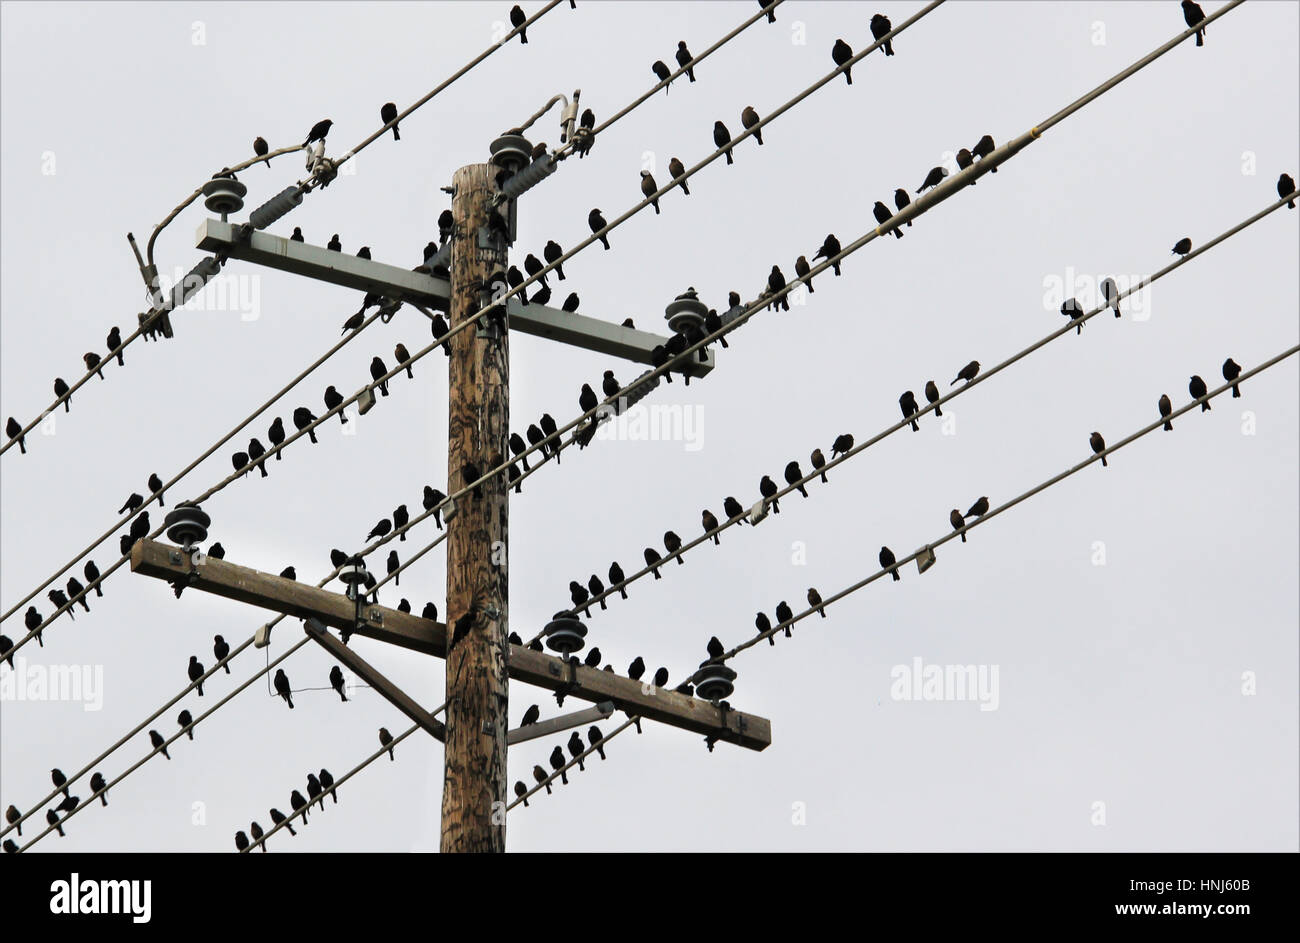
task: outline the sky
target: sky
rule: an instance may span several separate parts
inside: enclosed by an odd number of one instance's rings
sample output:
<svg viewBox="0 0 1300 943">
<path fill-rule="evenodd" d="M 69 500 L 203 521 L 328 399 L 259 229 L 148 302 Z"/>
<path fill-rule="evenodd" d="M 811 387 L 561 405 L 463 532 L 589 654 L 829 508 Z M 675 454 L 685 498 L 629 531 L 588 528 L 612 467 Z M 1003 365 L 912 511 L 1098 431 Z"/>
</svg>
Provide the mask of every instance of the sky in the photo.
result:
<svg viewBox="0 0 1300 943">
<path fill-rule="evenodd" d="M 1297 850 L 1298 382 L 1295 356 L 1194 412 L 938 549 L 935 567 L 872 583 L 777 641 L 739 654 L 733 707 L 771 719 L 772 746 L 757 753 L 650 722 L 507 820 L 510 851 L 1293 851 Z M 757 502 L 759 481 L 848 431 L 860 442 L 898 420 L 898 395 L 935 378 L 943 390 L 967 361 L 995 364 L 1061 326 L 1062 288 L 1088 302 L 1106 274 L 1126 286 L 1168 264 L 1181 236 L 1199 245 L 1273 203 L 1278 173 L 1298 175 L 1297 4 L 1246 3 L 1087 107 L 893 238 L 875 239 L 782 313 L 762 312 L 733 334 L 707 379 L 661 386 L 645 404 L 690 420 L 651 439 L 604 438 L 541 469 L 510 502 L 510 627 L 527 638 L 568 602 L 568 585 L 619 561 L 629 573 L 670 528 L 689 540 L 727 495 Z M 53 377 L 76 378 L 113 325 L 133 330 L 143 288 L 130 248 L 214 171 L 249 157 L 255 135 L 285 147 L 330 116 L 329 154 L 353 147 L 378 127 L 381 103 L 411 104 L 505 32 L 506 3 L 348 4 L 4 4 L 0 11 L 0 414 L 27 422 L 51 403 Z M 1225 357 L 1249 368 L 1297 343 L 1297 213 L 1283 208 L 1130 299 L 1120 320 L 1102 314 L 927 417 L 850 460 L 755 527 L 733 527 L 592 615 L 589 638 L 621 674 L 636 655 L 679 680 L 699 662 L 711 634 L 734 646 L 784 599 L 800 612 L 808 586 L 827 596 L 875 572 L 882 543 L 901 556 L 949 532 L 948 513 L 986 494 L 995 506 L 1088 457 L 1093 429 L 1113 442 L 1153 421 L 1161 393 L 1183 406 L 1193 373 L 1217 388 Z M 832 231 L 845 244 L 876 227 L 870 208 L 982 136 L 1009 141 L 1185 29 L 1177 2 L 946 3 L 854 67 L 852 86 L 836 79 L 719 161 L 613 232 L 563 266 L 584 314 L 667 334 L 662 309 L 689 285 L 719 310 L 731 289 L 755 299 L 774 263 L 787 274 Z M 361 293 L 232 260 L 209 298 L 173 315 L 174 339 L 136 344 L 0 463 L 0 610 L 7 609 L 115 521 L 115 509 L 155 471 L 167 480 L 334 343 Z M 681 38 L 698 53 L 754 12 L 751 2 L 582 2 L 558 7 L 418 111 L 273 227 L 409 268 L 435 233 L 452 174 L 557 94 L 575 90 L 601 121 L 646 90 Z M 290 712 L 262 679 L 114 789 L 33 851 L 233 851 L 233 836 L 324 766 L 338 777 L 376 749 L 376 729 L 406 730 L 406 719 L 369 689 L 343 703 L 326 685 L 330 659 L 309 645 L 284 664 L 297 696 Z M 79 769 L 186 685 L 189 656 L 211 665 L 214 633 L 237 645 L 268 619 L 263 611 L 133 574 L 122 567 L 74 623 L 63 616 L 18 654 L 23 675 L 80 665 L 101 682 L 94 697 L 0 701 L 0 803 L 26 809 L 49 791 L 49 768 Z M 640 201 L 639 170 L 708 156 L 716 119 L 737 130 L 746 104 L 766 115 L 829 71 L 836 38 L 864 49 L 875 11 L 900 24 L 922 5 L 790 2 L 630 114 L 521 199 L 513 258 L 585 239 L 592 206 L 611 219 Z M 267 477 L 239 480 L 204 504 L 228 561 L 316 583 L 333 547 L 358 548 L 372 524 L 430 484 L 446 490 L 447 363 L 435 351 L 372 412 L 289 447 Z M 419 733 L 340 788 L 340 801 L 272 851 L 430 851 L 438 848 L 442 745 Z M 165 495 L 169 508 L 227 476 L 231 452 L 303 403 L 319 413 L 325 386 L 359 390 L 372 357 L 428 343 L 427 321 L 409 306 L 359 337 Z M 511 426 L 577 417 L 580 384 L 640 367 L 517 333 L 511 342 Z M 352 646 L 428 709 L 443 703 L 442 662 L 359 638 Z M 196 715 L 302 637 L 299 622 L 284 620 L 266 650 L 249 649 L 182 703 Z M 196 202 L 158 237 L 158 268 L 170 279 L 200 259 L 193 237 L 208 212 Z M 989 685 L 973 697 L 909 698 L 899 678 L 968 665 Z M 381 600 L 445 603 L 442 547 L 413 565 Z M 249 211 L 304 175 L 297 152 L 242 172 Z M 510 750 L 511 783 L 544 762 L 558 736 Z M 143 731 L 99 766 L 110 779 L 150 751 Z M 511 685 L 512 727 L 531 703 L 561 714 L 548 692 Z M 403 558 L 438 535 L 427 521 L 396 546 Z M 558 143 L 558 108 L 530 128 L 531 139 Z M 103 569 L 118 557 L 116 533 L 91 555 Z M 172 735 L 179 704 L 150 725 Z M 0 630 L 21 637 L 21 609 Z"/>
</svg>

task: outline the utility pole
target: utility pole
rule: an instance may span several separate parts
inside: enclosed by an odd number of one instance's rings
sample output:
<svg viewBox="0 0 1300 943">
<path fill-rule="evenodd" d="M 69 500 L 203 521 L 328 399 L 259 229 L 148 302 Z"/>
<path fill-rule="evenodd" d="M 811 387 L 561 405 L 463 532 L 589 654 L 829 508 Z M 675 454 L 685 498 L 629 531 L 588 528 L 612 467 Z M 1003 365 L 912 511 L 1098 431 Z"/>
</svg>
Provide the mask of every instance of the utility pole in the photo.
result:
<svg viewBox="0 0 1300 943">
<path fill-rule="evenodd" d="M 446 660 L 446 728 L 441 852 L 503 852 L 505 848 L 506 763 L 508 708 L 507 640 L 508 628 L 508 581 L 507 558 L 509 479 L 498 474 L 461 498 L 447 525 L 446 610 L 449 627 L 474 607 L 478 614 L 465 637 L 450 640 Z M 498 464 L 506 453 L 509 430 L 509 354 L 507 330 L 471 328 L 451 337 L 447 481 L 457 490 L 471 483 L 464 473 L 468 463 L 480 474 Z M 451 326 L 455 328 L 478 313 L 492 274 L 506 271 L 505 238 L 488 227 L 498 167 L 480 163 L 460 168 L 453 176 L 451 275 Z"/>
</svg>

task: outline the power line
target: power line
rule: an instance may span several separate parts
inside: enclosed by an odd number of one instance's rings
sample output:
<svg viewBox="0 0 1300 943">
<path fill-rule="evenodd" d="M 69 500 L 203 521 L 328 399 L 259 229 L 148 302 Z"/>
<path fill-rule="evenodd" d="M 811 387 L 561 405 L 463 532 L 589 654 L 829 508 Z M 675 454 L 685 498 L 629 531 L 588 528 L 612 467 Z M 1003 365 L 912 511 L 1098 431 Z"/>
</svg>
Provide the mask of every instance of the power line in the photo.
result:
<svg viewBox="0 0 1300 943">
<path fill-rule="evenodd" d="M 602 735 L 601 739 L 593 743 L 558 769 L 553 772 L 506 806 L 508 812 L 534 795 L 540 790 L 547 787 L 557 778 L 594 752 L 602 751 L 606 744 L 615 737 L 634 724 L 638 725 L 639 716 L 630 714 L 624 723 L 607 735 Z"/>
</svg>

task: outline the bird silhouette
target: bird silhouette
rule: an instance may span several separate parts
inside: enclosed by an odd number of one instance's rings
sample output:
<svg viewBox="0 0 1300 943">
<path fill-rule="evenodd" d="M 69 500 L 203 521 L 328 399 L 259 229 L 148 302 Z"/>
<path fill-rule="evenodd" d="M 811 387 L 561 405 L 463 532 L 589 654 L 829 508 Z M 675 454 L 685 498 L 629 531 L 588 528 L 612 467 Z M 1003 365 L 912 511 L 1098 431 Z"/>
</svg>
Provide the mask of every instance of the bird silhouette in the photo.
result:
<svg viewBox="0 0 1300 943">
<path fill-rule="evenodd" d="M 64 832 L 58 815 L 55 810 L 51 809 L 46 811 L 46 820 L 49 825 L 55 828 L 60 837 L 66 837 L 66 833 Z"/>
<path fill-rule="evenodd" d="M 277 694 L 284 699 L 290 709 L 294 707 L 291 695 L 291 688 L 288 677 L 282 669 L 277 669 L 274 679 L 274 687 Z"/>
<path fill-rule="evenodd" d="M 924 390 L 927 400 L 930 404 L 937 404 L 941 397 L 936 384 L 933 380 L 929 380 L 926 384 Z M 935 417 L 942 417 L 942 412 L 939 406 L 935 405 Z"/>
<path fill-rule="evenodd" d="M 187 669 L 187 673 L 191 683 L 197 682 L 197 696 L 203 696 L 202 682 L 200 680 L 205 673 L 204 667 L 198 660 L 197 656 L 191 655 Z"/>
<path fill-rule="evenodd" d="M 779 502 L 776 497 L 779 490 L 777 486 L 769 476 L 764 475 L 760 481 L 760 492 L 764 499 L 772 505 L 773 512 L 779 514 Z"/>
<path fill-rule="evenodd" d="M 778 623 L 788 623 L 793 617 L 793 613 L 787 602 L 783 600 L 777 606 L 775 611 Z M 791 637 L 791 627 L 788 624 L 784 626 L 784 630 L 786 637 Z"/>
<path fill-rule="evenodd" d="M 848 85 L 852 85 L 851 72 L 851 65 L 846 65 L 853 58 L 853 49 L 842 39 L 837 39 L 834 44 L 832 50 L 832 58 L 836 66 L 844 68 L 844 74 Z"/>
<path fill-rule="evenodd" d="M 790 461 L 784 469 L 784 477 L 787 484 L 795 486 L 800 493 L 807 499 L 808 493 L 804 485 L 800 482 L 804 476 L 797 461 Z"/>
<path fill-rule="evenodd" d="M 567 774 L 563 769 L 565 765 L 565 759 L 562 747 L 557 745 L 550 754 L 549 761 L 552 769 L 560 773 L 563 785 L 568 783 Z"/>
<path fill-rule="evenodd" d="M 62 789 L 65 798 L 70 795 L 67 785 L 68 780 L 59 768 L 53 768 L 51 771 L 51 780 L 56 790 Z"/>
<path fill-rule="evenodd" d="M 653 195 L 658 191 L 658 187 L 652 175 L 649 171 L 643 170 L 640 173 L 640 188 L 645 198 L 650 199 L 652 205 L 655 211 L 656 215 L 660 215 L 660 210 L 658 198 Z"/>
<path fill-rule="evenodd" d="M 980 366 L 979 361 L 972 361 L 959 371 L 956 378 L 952 382 L 950 386 L 954 385 L 958 382 L 963 380 L 969 383 L 978 373 Z"/>
<path fill-rule="evenodd" d="M 603 746 L 604 737 L 598 726 L 591 726 L 588 731 L 588 744 L 596 749 L 602 760 L 606 759 Z"/>
<path fill-rule="evenodd" d="M 913 391 L 908 390 L 899 397 L 899 403 L 902 414 L 905 420 L 909 420 L 913 431 L 919 431 L 919 425 L 915 418 L 919 412 L 919 408 Z"/>
<path fill-rule="evenodd" d="M 701 519 L 703 530 L 707 534 L 718 529 L 719 523 L 717 519 L 707 508 L 702 511 Z M 712 533 L 712 538 L 715 545 L 721 545 L 718 533 Z"/>
<path fill-rule="evenodd" d="M 753 135 L 760 147 L 763 143 L 761 131 L 758 127 L 760 123 L 760 117 L 752 106 L 746 106 L 743 110 L 741 115 L 742 125 L 748 130 L 753 129 Z"/>
<path fill-rule="evenodd" d="M 1072 323 L 1078 321 L 1076 325 L 1076 334 L 1081 334 L 1083 323 L 1080 319 L 1085 315 L 1084 310 L 1076 298 L 1069 298 L 1061 306 L 1060 313 L 1070 319 Z"/>
<path fill-rule="evenodd" d="M 901 577 L 895 564 L 896 558 L 890 549 L 886 546 L 882 546 L 879 555 L 879 562 L 882 568 L 888 569 L 892 576 L 894 581 L 900 581 Z"/>
<path fill-rule="evenodd" d="M 954 530 L 961 530 L 965 525 L 964 519 L 959 509 L 952 509 L 950 512 L 950 522 Z M 961 542 L 967 542 L 965 532 L 960 534 Z"/>
<path fill-rule="evenodd" d="M 917 188 L 918 195 L 926 189 L 938 186 L 948 174 L 947 168 L 941 166 L 935 166 L 927 174 L 921 186 Z"/>
<path fill-rule="evenodd" d="M 996 146 L 991 135 L 986 134 L 981 137 L 977 143 L 971 150 L 972 155 L 982 160 L 988 156 L 994 151 Z M 994 167 L 990 169 L 992 173 L 996 173 L 998 168 Z"/>
<path fill-rule="evenodd" d="M 187 710 L 182 710 L 177 717 L 178 726 L 182 728 L 186 734 L 189 740 L 193 741 L 194 737 L 193 730 L 193 719 L 191 713 Z"/>
<path fill-rule="evenodd" d="M 11 440 L 17 437 L 20 448 L 20 454 L 26 454 L 25 443 L 25 435 L 22 435 L 22 426 L 13 416 L 9 416 L 6 425 L 6 434 Z"/>
<path fill-rule="evenodd" d="M 883 227 L 893 216 L 882 201 L 876 201 L 873 208 L 873 214 L 879 225 Z M 902 233 L 901 228 L 896 226 L 892 231 L 895 238 L 902 238 L 904 234 Z"/>
<path fill-rule="evenodd" d="M 601 233 L 600 230 L 605 229 L 608 225 L 602 215 L 598 208 L 593 208 L 590 212 L 588 218 L 588 224 L 591 232 L 598 237 L 606 251 L 612 248 L 606 235 Z"/>
<path fill-rule="evenodd" d="M 68 596 L 72 599 L 74 603 L 80 603 L 86 612 L 90 611 L 85 595 L 85 590 L 83 585 L 74 577 L 69 577 L 66 586 Z"/>
<path fill-rule="evenodd" d="M 835 276 L 841 276 L 840 262 L 838 260 L 830 261 L 840 254 L 842 250 L 841 245 L 837 238 L 832 234 L 828 234 L 821 247 L 814 257 L 814 261 L 824 258 L 831 262 Z"/>
<path fill-rule="evenodd" d="M 382 379 L 388 371 L 384 363 L 380 357 L 376 356 L 372 359 L 370 366 L 370 373 L 383 396 L 388 396 L 388 381 Z"/>
<path fill-rule="evenodd" d="M 827 617 L 823 606 L 822 608 L 822 599 L 816 588 L 809 588 L 807 595 L 807 600 L 810 607 L 817 608 L 818 613 L 823 618 Z"/>
<path fill-rule="evenodd" d="M 53 385 L 54 391 L 56 398 L 61 398 L 71 390 L 68 384 L 61 378 L 56 378 Z M 70 403 L 71 397 L 69 394 L 64 401 L 65 412 L 70 412 Z"/>
<path fill-rule="evenodd" d="M 294 789 L 291 794 L 290 803 L 295 813 L 301 812 L 303 824 L 306 824 L 309 818 L 308 813 L 309 803 L 303 796 L 300 791 Z"/>
<path fill-rule="evenodd" d="M 734 164 L 732 149 L 730 146 L 731 140 L 730 134 L 724 123 L 719 120 L 715 122 L 713 130 L 713 139 L 716 147 L 724 149 L 727 165 Z"/>
<path fill-rule="evenodd" d="M 390 761 L 395 761 L 394 749 L 391 745 L 394 739 L 385 727 L 381 727 L 378 734 L 381 747 L 387 747 L 390 757 Z"/>
<path fill-rule="evenodd" d="M 971 507 L 965 514 L 966 518 L 981 516 L 988 512 L 990 506 L 988 496 L 981 496 Z"/>
<path fill-rule="evenodd" d="M 1184 237 L 1177 242 L 1173 248 L 1172 253 L 1184 256 L 1190 253 L 1192 247 L 1192 243 L 1189 237 Z"/>
<path fill-rule="evenodd" d="M 674 532 L 670 530 L 664 534 L 664 545 L 670 554 L 678 553 L 682 546 L 682 539 Z M 682 555 L 678 554 L 676 558 L 679 564 L 683 563 Z"/>
<path fill-rule="evenodd" d="M 1277 183 L 1277 191 L 1280 198 L 1285 199 L 1292 196 L 1296 193 L 1296 185 L 1294 179 L 1289 175 L 1284 173 L 1279 176 Z M 1294 198 L 1288 201 L 1288 208 L 1295 209 L 1296 205 Z"/>
<path fill-rule="evenodd" d="M 390 533 L 392 529 L 392 523 L 386 518 L 380 520 L 371 530 L 367 535 L 366 540 L 368 541 L 378 537 L 383 537 Z"/>
<path fill-rule="evenodd" d="M 1228 358 L 1222 365 L 1222 374 L 1226 382 L 1232 383 L 1232 398 L 1240 398 L 1239 384 L 1234 382 L 1240 376 L 1242 369 L 1232 358 Z"/>
<path fill-rule="evenodd" d="M 1099 432 L 1093 431 L 1090 436 L 1090 445 L 1093 452 L 1098 454 L 1104 452 L 1106 447 L 1102 436 Z M 1103 467 L 1107 466 L 1107 460 L 1103 454 L 1101 461 Z"/>
<path fill-rule="evenodd" d="M 327 410 L 332 410 L 342 405 L 344 401 L 344 397 L 332 385 L 326 388 L 324 395 L 324 400 Z M 340 409 L 337 414 L 341 424 L 346 424 L 348 421 L 344 410 Z"/>
<path fill-rule="evenodd" d="M 586 747 L 579 733 L 576 730 L 572 732 L 567 744 L 571 756 L 578 761 L 580 771 L 585 771 L 585 766 L 582 755 L 585 751 Z"/>
<path fill-rule="evenodd" d="M 90 785 L 93 794 L 98 794 L 103 807 L 107 807 L 107 783 L 102 773 L 97 771 L 91 776 Z"/>
<path fill-rule="evenodd" d="M 771 631 L 772 625 L 767 615 L 762 612 L 758 612 L 755 621 L 758 636 L 762 636 Z M 773 635 L 766 635 L 770 646 L 775 646 L 775 639 Z"/>
<path fill-rule="evenodd" d="M 510 16 L 512 27 L 519 30 L 519 35 L 521 44 L 527 44 L 526 31 L 524 28 L 527 18 L 520 6 L 516 5 L 510 10 Z"/>
<path fill-rule="evenodd" d="M 656 60 L 652 65 L 652 72 L 660 82 L 666 82 L 670 79 L 671 71 L 667 65 L 661 60 Z M 667 93 L 669 85 L 665 85 L 665 92 Z"/>
<path fill-rule="evenodd" d="M 386 126 L 396 120 L 398 115 L 398 110 L 395 103 L 389 102 L 381 106 L 381 120 Z M 400 141 L 399 124 L 393 124 L 392 130 L 395 141 Z"/>
<path fill-rule="evenodd" d="M 1103 298 L 1106 302 L 1113 310 L 1116 318 L 1122 317 L 1119 305 L 1119 291 L 1114 279 L 1107 277 L 1102 282 L 1100 287 Z"/>
<path fill-rule="evenodd" d="M 329 672 L 329 681 L 332 688 L 339 694 L 342 701 L 347 703 L 348 699 L 345 692 L 345 682 L 343 673 L 341 669 L 338 665 L 333 665 Z"/>
<path fill-rule="evenodd" d="M 302 147 L 307 147 L 316 140 L 324 141 L 333 123 L 331 119 L 325 119 L 316 123 L 311 129 Z"/>
<path fill-rule="evenodd" d="M 276 808 L 270 808 L 269 813 L 274 825 L 278 826 L 279 824 L 284 823 L 286 828 L 292 836 L 296 836 L 296 832 L 291 823 L 288 822 L 286 816 Z"/>
<path fill-rule="evenodd" d="M 150 740 L 155 750 L 159 750 L 166 759 L 171 760 L 165 744 L 165 739 L 160 733 L 155 730 L 149 730 L 149 736 Z"/>
<path fill-rule="evenodd" d="M 853 448 L 854 442 L 854 437 L 850 434 L 841 434 L 834 440 L 832 450 L 832 459 L 842 454 L 846 454 Z"/>
<path fill-rule="evenodd" d="M 620 565 L 616 561 L 611 563 L 608 572 L 608 576 L 611 589 L 618 588 L 622 598 L 627 600 L 628 596 L 625 587 L 625 575 Z"/>
<path fill-rule="evenodd" d="M 629 666 L 627 671 L 628 677 L 632 680 L 639 681 L 646 671 L 644 662 L 641 656 L 637 656 Z"/>
<path fill-rule="evenodd" d="M 1193 399 L 1198 399 L 1206 395 L 1207 391 L 1207 386 L 1204 380 L 1198 375 L 1194 375 L 1190 378 L 1189 391 Z M 1200 404 L 1202 412 L 1211 410 L 1208 398 Z"/>
<path fill-rule="evenodd" d="M 675 55 L 676 60 L 679 66 L 685 70 L 685 73 L 691 83 L 695 82 L 693 67 L 689 64 L 693 61 L 693 57 L 688 49 L 684 40 L 679 41 Z"/>
<path fill-rule="evenodd" d="M 874 14 L 870 22 L 870 26 L 873 37 L 878 41 L 881 40 L 892 31 L 892 26 L 889 18 L 882 14 Z M 882 47 L 886 56 L 893 56 L 892 40 L 885 40 Z"/>
<path fill-rule="evenodd" d="M 1172 423 L 1168 418 L 1172 411 L 1172 404 L 1169 398 L 1166 394 L 1162 394 L 1158 401 L 1158 407 L 1160 415 L 1165 419 L 1163 426 L 1164 431 L 1173 431 Z"/>
<path fill-rule="evenodd" d="M 1191 0 L 1182 0 L 1181 5 L 1186 23 L 1189 28 L 1195 28 L 1204 21 L 1205 17 L 1203 11 L 1199 5 Z M 1206 27 L 1202 26 L 1196 31 L 1196 46 L 1202 46 Z"/>
<path fill-rule="evenodd" d="M 533 768 L 532 775 L 537 783 L 545 786 L 547 794 L 552 794 L 551 784 L 548 780 L 548 775 L 543 767 L 536 765 Z"/>
<path fill-rule="evenodd" d="M 266 451 L 258 439 L 252 438 L 249 443 L 247 455 L 249 460 L 257 465 L 262 477 L 268 477 L 268 473 L 266 469 L 263 457 Z"/>
</svg>

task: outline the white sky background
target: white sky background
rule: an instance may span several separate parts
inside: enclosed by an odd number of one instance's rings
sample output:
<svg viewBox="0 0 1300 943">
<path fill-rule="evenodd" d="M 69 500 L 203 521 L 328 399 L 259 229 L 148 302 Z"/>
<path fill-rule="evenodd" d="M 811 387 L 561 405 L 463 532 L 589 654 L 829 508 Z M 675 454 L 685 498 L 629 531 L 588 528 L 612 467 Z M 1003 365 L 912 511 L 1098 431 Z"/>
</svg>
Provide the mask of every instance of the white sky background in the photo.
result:
<svg viewBox="0 0 1300 943">
<path fill-rule="evenodd" d="M 1297 364 L 1293 357 L 1163 433 L 1157 432 L 942 549 L 932 571 L 873 584 L 777 642 L 739 655 L 735 707 L 772 718 L 773 746 L 758 754 L 652 724 L 508 820 L 510 850 L 1295 850 L 1297 846 Z M 759 479 L 850 431 L 861 441 L 896 421 L 901 391 L 949 381 L 970 358 L 992 365 L 1062 324 L 1044 281 L 1077 273 L 1086 304 L 1096 277 L 1149 275 L 1184 234 L 1200 244 L 1272 202 L 1279 172 L 1297 173 L 1297 5 L 1246 3 L 1131 79 L 893 238 L 870 243 L 790 313 L 762 313 L 736 334 L 706 381 L 660 387 L 648 402 L 686 405 L 702 416 L 703 443 L 601 441 L 542 470 L 511 503 L 511 626 L 527 637 L 568 601 L 567 584 L 620 561 L 629 574 L 669 527 L 688 539 L 728 493 L 754 502 Z M 256 134 L 282 147 L 331 116 L 330 153 L 342 153 L 378 127 L 381 102 L 413 102 L 488 44 L 510 4 L 6 4 L 3 9 L 0 413 L 26 421 L 49 403 L 56 374 L 72 381 L 113 324 L 132 330 L 143 290 L 129 247 L 214 170 L 245 158 Z M 756 529 L 734 527 L 592 619 L 590 638 L 621 673 L 637 654 L 681 680 L 716 632 L 728 646 L 752 635 L 754 614 L 816 586 L 826 596 L 874 571 L 882 542 L 901 555 L 946 532 L 948 511 L 987 493 L 995 505 L 1086 457 L 1092 429 L 1114 442 L 1152 420 L 1162 391 L 1183 405 L 1193 372 L 1217 387 L 1226 356 L 1248 368 L 1297 342 L 1297 213 L 1283 210 L 1152 286 L 1146 321 L 1101 316 L 945 407 L 957 434 L 944 436 L 933 416 L 851 460 Z M 691 181 L 689 198 L 675 192 L 564 267 L 584 313 L 663 332 L 662 308 L 689 284 L 720 309 L 730 288 L 755 298 L 775 261 L 787 273 L 832 230 L 846 244 L 875 226 L 870 208 L 985 132 L 1006 142 L 1184 29 L 1177 2 L 946 4 L 898 38 L 893 59 L 874 54 L 791 112 Z M 223 275 L 258 293 L 255 321 L 231 310 L 178 312 L 174 341 L 131 344 L 125 361 L 73 395 L 72 412 L 1 459 L 0 602 L 7 608 L 106 526 L 152 471 L 168 478 L 334 342 L 360 294 L 231 261 Z M 486 160 L 491 139 L 562 91 L 607 117 L 654 82 L 648 66 L 684 39 L 698 53 L 750 14 L 753 3 L 583 3 L 561 7 L 423 108 L 275 227 L 408 267 L 419 262 L 457 166 Z M 259 683 L 124 782 L 38 849 L 233 851 L 231 837 L 325 765 L 338 777 L 408 722 L 374 693 L 301 692 L 291 713 Z M 690 165 L 711 152 L 714 119 L 738 131 L 745 104 L 766 114 L 829 70 L 834 39 L 865 47 L 873 11 L 900 23 L 921 4 L 789 3 L 627 118 L 522 200 L 514 258 L 584 238 L 593 205 L 611 219 L 639 200 L 638 171 L 650 151 L 662 184 L 670 155 Z M 446 370 L 436 352 L 344 438 L 337 423 L 204 504 L 230 561 L 317 582 L 334 546 L 350 549 L 400 502 L 418 509 L 422 484 L 445 487 Z M 48 792 L 50 766 L 72 773 L 185 685 L 189 654 L 210 665 L 215 632 L 237 645 L 265 619 L 247 607 L 119 570 L 75 623 L 61 618 L 21 653 L 30 663 L 103 665 L 103 710 L 72 703 L 4 703 L 0 803 L 25 807 Z M 420 734 L 341 788 L 341 801 L 272 850 L 436 850 L 442 747 Z M 576 416 L 579 385 L 641 368 L 517 334 L 512 337 L 512 426 Z M 349 394 L 367 381 L 370 357 L 428 343 L 427 321 L 411 309 L 368 330 L 276 407 L 321 409 L 327 383 Z M 999 666 L 999 707 L 891 700 L 890 668 L 918 656 L 928 663 Z M 431 709 L 442 702 L 442 663 L 358 639 L 355 648 Z M 380 597 L 444 604 L 444 554 L 436 550 Z M 188 271 L 204 209 L 196 203 L 158 241 L 160 269 Z M 167 494 L 168 508 L 227 475 L 231 453 L 270 425 L 270 413 Z M 250 210 L 303 174 L 297 154 L 243 172 Z M 252 648 L 182 705 L 198 714 L 264 662 Z M 294 687 L 325 686 L 330 660 L 311 645 L 286 663 Z M 511 782 L 550 754 L 549 738 L 511 750 Z M 101 766 L 110 779 L 149 750 L 144 732 Z M 550 694 L 512 685 L 511 723 L 534 701 L 557 714 Z M 404 557 L 438 534 L 426 523 L 396 546 Z M 271 655 L 301 638 L 297 622 L 276 629 Z M 117 557 L 116 536 L 92 555 L 103 569 Z M 559 143 L 554 112 L 531 137 Z M 179 704 L 151 726 L 172 735 Z M 1242 696 L 1244 672 L 1257 674 L 1258 694 Z M 0 631 L 21 636 L 21 610 Z"/>
</svg>

